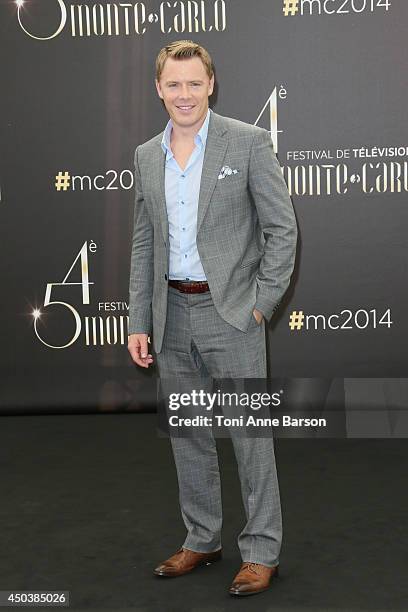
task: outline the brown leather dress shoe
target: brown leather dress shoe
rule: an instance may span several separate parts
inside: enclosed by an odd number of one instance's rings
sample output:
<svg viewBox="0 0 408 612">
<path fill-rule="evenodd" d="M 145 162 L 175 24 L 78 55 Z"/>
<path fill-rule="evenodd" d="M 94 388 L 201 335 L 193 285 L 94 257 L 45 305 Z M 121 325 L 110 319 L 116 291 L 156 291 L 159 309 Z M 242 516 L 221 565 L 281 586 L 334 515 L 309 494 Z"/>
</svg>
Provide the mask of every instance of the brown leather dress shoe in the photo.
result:
<svg viewBox="0 0 408 612">
<path fill-rule="evenodd" d="M 171 577 L 175 577 L 183 575 L 191 571 L 201 565 L 210 565 L 222 558 L 222 553 L 221 549 L 214 552 L 204 553 L 195 552 L 181 547 L 174 555 L 162 563 L 154 569 L 154 574 L 158 576 Z"/>
<path fill-rule="evenodd" d="M 244 562 L 234 580 L 229 590 L 229 595 L 240 596 L 244 596 L 256 594 L 264 591 L 269 588 L 272 577 L 277 577 L 279 574 L 279 566 L 269 567 L 258 563 Z"/>
</svg>

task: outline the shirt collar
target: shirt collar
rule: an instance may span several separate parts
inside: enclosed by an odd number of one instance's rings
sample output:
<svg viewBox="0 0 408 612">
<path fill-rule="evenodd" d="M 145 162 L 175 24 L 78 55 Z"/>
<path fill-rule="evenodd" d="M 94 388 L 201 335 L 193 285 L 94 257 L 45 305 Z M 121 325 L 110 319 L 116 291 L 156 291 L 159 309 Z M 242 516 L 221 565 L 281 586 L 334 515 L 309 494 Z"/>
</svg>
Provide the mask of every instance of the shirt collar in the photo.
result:
<svg viewBox="0 0 408 612">
<path fill-rule="evenodd" d="M 207 114 L 204 122 L 194 139 L 195 144 L 202 147 L 205 147 L 207 138 L 210 115 L 212 111 L 208 108 Z M 173 125 L 172 121 L 170 118 L 163 133 L 161 144 L 163 152 L 167 153 L 166 160 L 173 156 L 170 145 L 170 136 Z"/>
</svg>

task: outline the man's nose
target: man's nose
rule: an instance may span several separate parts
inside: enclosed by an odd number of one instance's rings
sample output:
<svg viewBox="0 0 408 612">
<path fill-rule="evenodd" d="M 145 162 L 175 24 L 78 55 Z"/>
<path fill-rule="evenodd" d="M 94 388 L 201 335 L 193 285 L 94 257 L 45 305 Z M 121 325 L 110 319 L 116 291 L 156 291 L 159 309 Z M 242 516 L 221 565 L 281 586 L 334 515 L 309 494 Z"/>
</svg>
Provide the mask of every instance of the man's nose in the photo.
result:
<svg viewBox="0 0 408 612">
<path fill-rule="evenodd" d="M 189 89 L 187 84 L 182 84 L 181 88 L 180 97 L 183 98 L 188 98 L 189 96 Z"/>
</svg>

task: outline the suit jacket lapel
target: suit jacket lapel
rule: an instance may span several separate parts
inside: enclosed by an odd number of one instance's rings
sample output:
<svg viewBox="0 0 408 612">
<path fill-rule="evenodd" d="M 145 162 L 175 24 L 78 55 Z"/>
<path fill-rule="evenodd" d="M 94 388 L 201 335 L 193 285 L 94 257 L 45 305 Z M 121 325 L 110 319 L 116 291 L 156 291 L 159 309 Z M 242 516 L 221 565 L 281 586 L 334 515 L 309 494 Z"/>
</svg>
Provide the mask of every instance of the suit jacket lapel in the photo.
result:
<svg viewBox="0 0 408 612">
<path fill-rule="evenodd" d="M 157 162 L 152 166 L 157 168 L 158 174 L 157 178 L 159 186 L 159 202 L 158 200 L 159 208 L 159 214 L 163 235 L 167 245 L 168 245 L 168 236 L 169 232 L 168 227 L 168 220 L 166 204 L 165 189 L 165 167 L 166 153 L 163 152 L 160 142 L 157 153 Z"/>
<path fill-rule="evenodd" d="M 198 234 L 217 182 L 219 173 L 225 156 L 228 143 L 228 138 L 224 135 L 227 130 L 223 126 L 222 117 L 212 111 L 210 118 L 202 170 L 199 196 L 197 222 L 197 234 Z"/>
</svg>

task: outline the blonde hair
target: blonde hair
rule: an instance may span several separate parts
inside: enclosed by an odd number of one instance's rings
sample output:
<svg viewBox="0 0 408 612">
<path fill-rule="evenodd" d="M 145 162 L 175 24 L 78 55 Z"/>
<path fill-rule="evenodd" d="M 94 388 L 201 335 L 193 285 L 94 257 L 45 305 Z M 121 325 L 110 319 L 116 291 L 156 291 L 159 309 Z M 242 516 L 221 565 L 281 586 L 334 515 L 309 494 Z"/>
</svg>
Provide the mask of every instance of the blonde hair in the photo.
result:
<svg viewBox="0 0 408 612">
<path fill-rule="evenodd" d="M 211 57 L 207 50 L 200 45 L 190 40 L 178 40 L 162 48 L 158 54 L 156 60 L 156 78 L 159 82 L 163 70 L 166 59 L 170 57 L 177 60 L 195 57 L 199 57 L 202 61 L 210 80 L 214 73 L 214 69 Z"/>
</svg>

